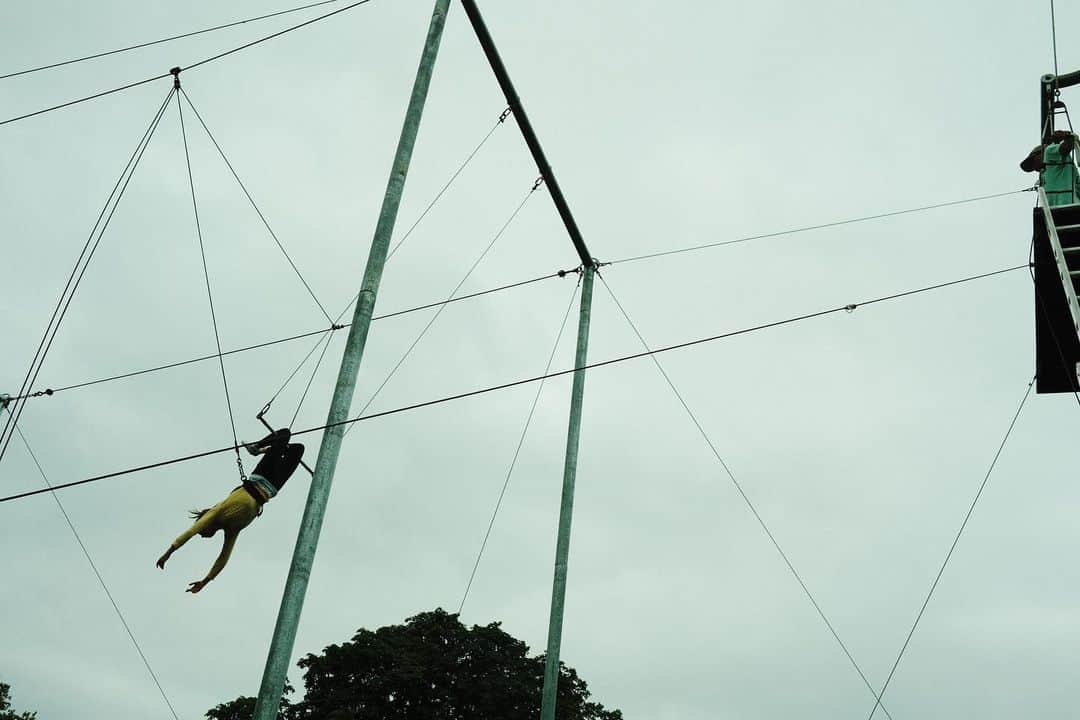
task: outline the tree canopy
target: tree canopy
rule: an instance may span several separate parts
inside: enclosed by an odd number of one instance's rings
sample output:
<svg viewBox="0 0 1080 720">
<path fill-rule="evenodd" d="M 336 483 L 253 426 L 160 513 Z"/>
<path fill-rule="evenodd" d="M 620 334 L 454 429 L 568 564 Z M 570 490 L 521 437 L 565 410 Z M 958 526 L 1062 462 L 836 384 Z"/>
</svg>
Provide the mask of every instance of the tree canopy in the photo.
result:
<svg viewBox="0 0 1080 720">
<path fill-rule="evenodd" d="M 0 720 L 36 720 L 36 713 L 32 712 L 26 712 L 18 713 L 11 709 L 11 690 L 8 684 L 0 682 Z"/>
<path fill-rule="evenodd" d="M 321 655 L 309 654 L 297 663 L 304 671 L 305 697 L 300 702 L 283 702 L 280 720 L 351 720 L 415 720 L 431 718 L 482 720 L 538 717 L 545 665 L 545 655 L 528 656 L 528 646 L 503 631 L 498 623 L 468 628 L 454 615 L 438 609 L 408 618 L 404 624 L 383 627 L 374 631 L 360 629 L 349 642 L 327 646 Z M 591 701 L 587 684 L 572 668 L 560 663 L 556 720 L 621 720 L 622 713 Z M 255 699 L 242 697 L 208 711 L 210 720 L 249 720 Z"/>
</svg>

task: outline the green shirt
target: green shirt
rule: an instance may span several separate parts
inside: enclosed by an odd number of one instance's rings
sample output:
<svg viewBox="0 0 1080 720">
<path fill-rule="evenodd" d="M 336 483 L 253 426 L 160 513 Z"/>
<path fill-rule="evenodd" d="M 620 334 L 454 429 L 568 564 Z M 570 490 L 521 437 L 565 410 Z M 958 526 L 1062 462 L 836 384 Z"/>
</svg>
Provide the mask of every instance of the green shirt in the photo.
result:
<svg viewBox="0 0 1080 720">
<path fill-rule="evenodd" d="M 1042 173 L 1042 179 L 1048 202 L 1052 206 L 1071 204 L 1080 202 L 1080 176 L 1070 153 L 1062 155 L 1060 142 L 1046 146 L 1043 156 L 1045 167 Z"/>
</svg>

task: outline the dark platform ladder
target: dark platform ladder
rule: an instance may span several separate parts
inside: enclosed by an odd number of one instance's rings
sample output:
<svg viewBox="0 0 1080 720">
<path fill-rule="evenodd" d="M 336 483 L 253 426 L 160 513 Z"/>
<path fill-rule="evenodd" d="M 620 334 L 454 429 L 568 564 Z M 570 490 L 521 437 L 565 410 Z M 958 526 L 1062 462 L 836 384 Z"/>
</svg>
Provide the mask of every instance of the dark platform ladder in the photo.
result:
<svg viewBox="0 0 1080 720">
<path fill-rule="evenodd" d="M 1049 206 L 1045 192 L 1039 188 L 1039 205 L 1034 212 L 1034 266 L 1035 284 L 1037 393 L 1080 392 L 1080 301 L 1077 296 L 1080 285 L 1080 204 Z"/>
</svg>

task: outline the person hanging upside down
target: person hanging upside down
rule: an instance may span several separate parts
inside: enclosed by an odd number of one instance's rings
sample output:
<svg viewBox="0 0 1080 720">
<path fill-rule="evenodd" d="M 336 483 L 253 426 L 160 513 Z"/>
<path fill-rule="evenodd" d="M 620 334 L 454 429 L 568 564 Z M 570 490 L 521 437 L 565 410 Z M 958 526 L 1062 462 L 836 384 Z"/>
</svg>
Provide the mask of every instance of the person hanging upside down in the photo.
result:
<svg viewBox="0 0 1080 720">
<path fill-rule="evenodd" d="M 204 579 L 190 583 L 187 592 L 198 593 L 222 571 L 228 561 L 240 531 L 249 525 L 262 511 L 262 506 L 276 495 L 299 465 L 304 451 L 303 444 L 290 443 L 291 432 L 287 427 L 274 432 L 257 442 L 243 444 L 250 454 L 263 456 L 248 480 L 231 492 L 224 500 L 210 508 L 190 512 L 196 522 L 174 541 L 156 563 L 157 567 L 163 569 L 171 555 L 197 534 L 209 539 L 220 530 L 224 530 L 224 544 L 214 564 Z"/>
</svg>

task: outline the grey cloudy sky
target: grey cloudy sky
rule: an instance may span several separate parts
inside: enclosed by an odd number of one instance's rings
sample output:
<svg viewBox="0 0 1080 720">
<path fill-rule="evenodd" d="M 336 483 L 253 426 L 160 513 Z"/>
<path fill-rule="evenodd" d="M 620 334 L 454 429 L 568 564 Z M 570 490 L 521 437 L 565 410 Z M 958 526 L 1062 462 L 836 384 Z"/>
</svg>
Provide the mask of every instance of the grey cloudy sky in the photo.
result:
<svg viewBox="0 0 1080 720">
<path fill-rule="evenodd" d="M 605 260 L 1022 188 L 1033 182 L 1016 165 L 1038 138 L 1037 78 L 1052 69 L 1048 7 L 1021 2 L 553 2 L 481 4 L 594 255 Z M 668 354 L 661 360 L 873 684 L 881 685 L 1033 372 L 1032 289 L 1024 271 Z M 601 701 L 633 718 L 865 718 L 874 702 L 650 361 L 633 361 L 588 374 L 563 652 Z M 376 0 L 339 17 L 184 74 L 184 86 L 320 299 L 336 313 L 357 291 L 432 2 Z M 1075 400 L 1068 396 L 1032 396 L 884 700 L 894 718 L 1070 716 L 1080 638 Z M 456 609 L 535 390 L 529 386 L 364 423 L 346 437 L 294 656 L 437 606 Z M 241 539 L 228 569 L 198 597 L 182 592 L 210 566 L 221 539 L 190 542 L 161 573 L 152 562 L 185 525 L 185 509 L 215 503 L 237 483 L 232 457 L 221 455 L 60 492 L 60 497 L 181 717 L 196 718 L 216 703 L 256 691 L 307 489 L 300 473 Z M 651 345 L 678 342 L 1026 262 L 1033 195 L 1018 196 L 607 268 L 603 274 Z M 214 352 L 176 110 L 167 113 L 103 240 L 36 385 L 59 386 Z M 50 496 L 0 505 L 0 677 L 39 718 L 165 719 L 169 714 Z M 0 128 L 1 390 L 15 391 L 74 259 L 124 162 L 170 85 L 166 80 Z M 63 482 L 230 444 L 218 367 L 204 363 L 33 400 L 20 424 L 52 482 Z M 540 652 L 545 638 L 570 381 L 548 382 L 462 620 L 503 626 Z M 574 288 L 570 278 L 450 305 L 370 408 L 381 410 L 540 373 Z M 222 341 L 231 348 L 324 327 L 323 320 L 199 129 L 186 118 Z M 537 174 L 515 126 L 503 124 L 387 267 L 378 312 L 445 298 L 530 188 Z M 265 0 L 177 3 L 41 1 L 0 8 L 0 73 L 282 8 Z M 399 237 L 494 123 L 505 104 L 459 5 L 453 4 L 397 227 Z M 285 17 L 72 67 L 0 81 L 3 118 L 167 71 L 293 22 Z M 537 191 L 462 289 L 473 292 L 578 264 L 546 191 Z M 260 434 L 254 415 L 311 346 L 303 340 L 227 359 L 240 436 Z M 356 395 L 357 412 L 435 311 L 375 323 Z M 590 356 L 597 361 L 638 350 L 637 341 L 602 285 L 597 285 Z M 343 340 L 337 337 L 294 427 L 314 427 L 324 420 Z M 0 468 L 3 495 L 41 487 L 41 478 L 17 439 Z M 1058 4 L 1061 71 L 1080 69 L 1078 5 Z M 270 414 L 287 423 L 303 387 L 294 380 Z M 572 321 L 554 359 L 558 369 L 573 365 Z"/>
</svg>

